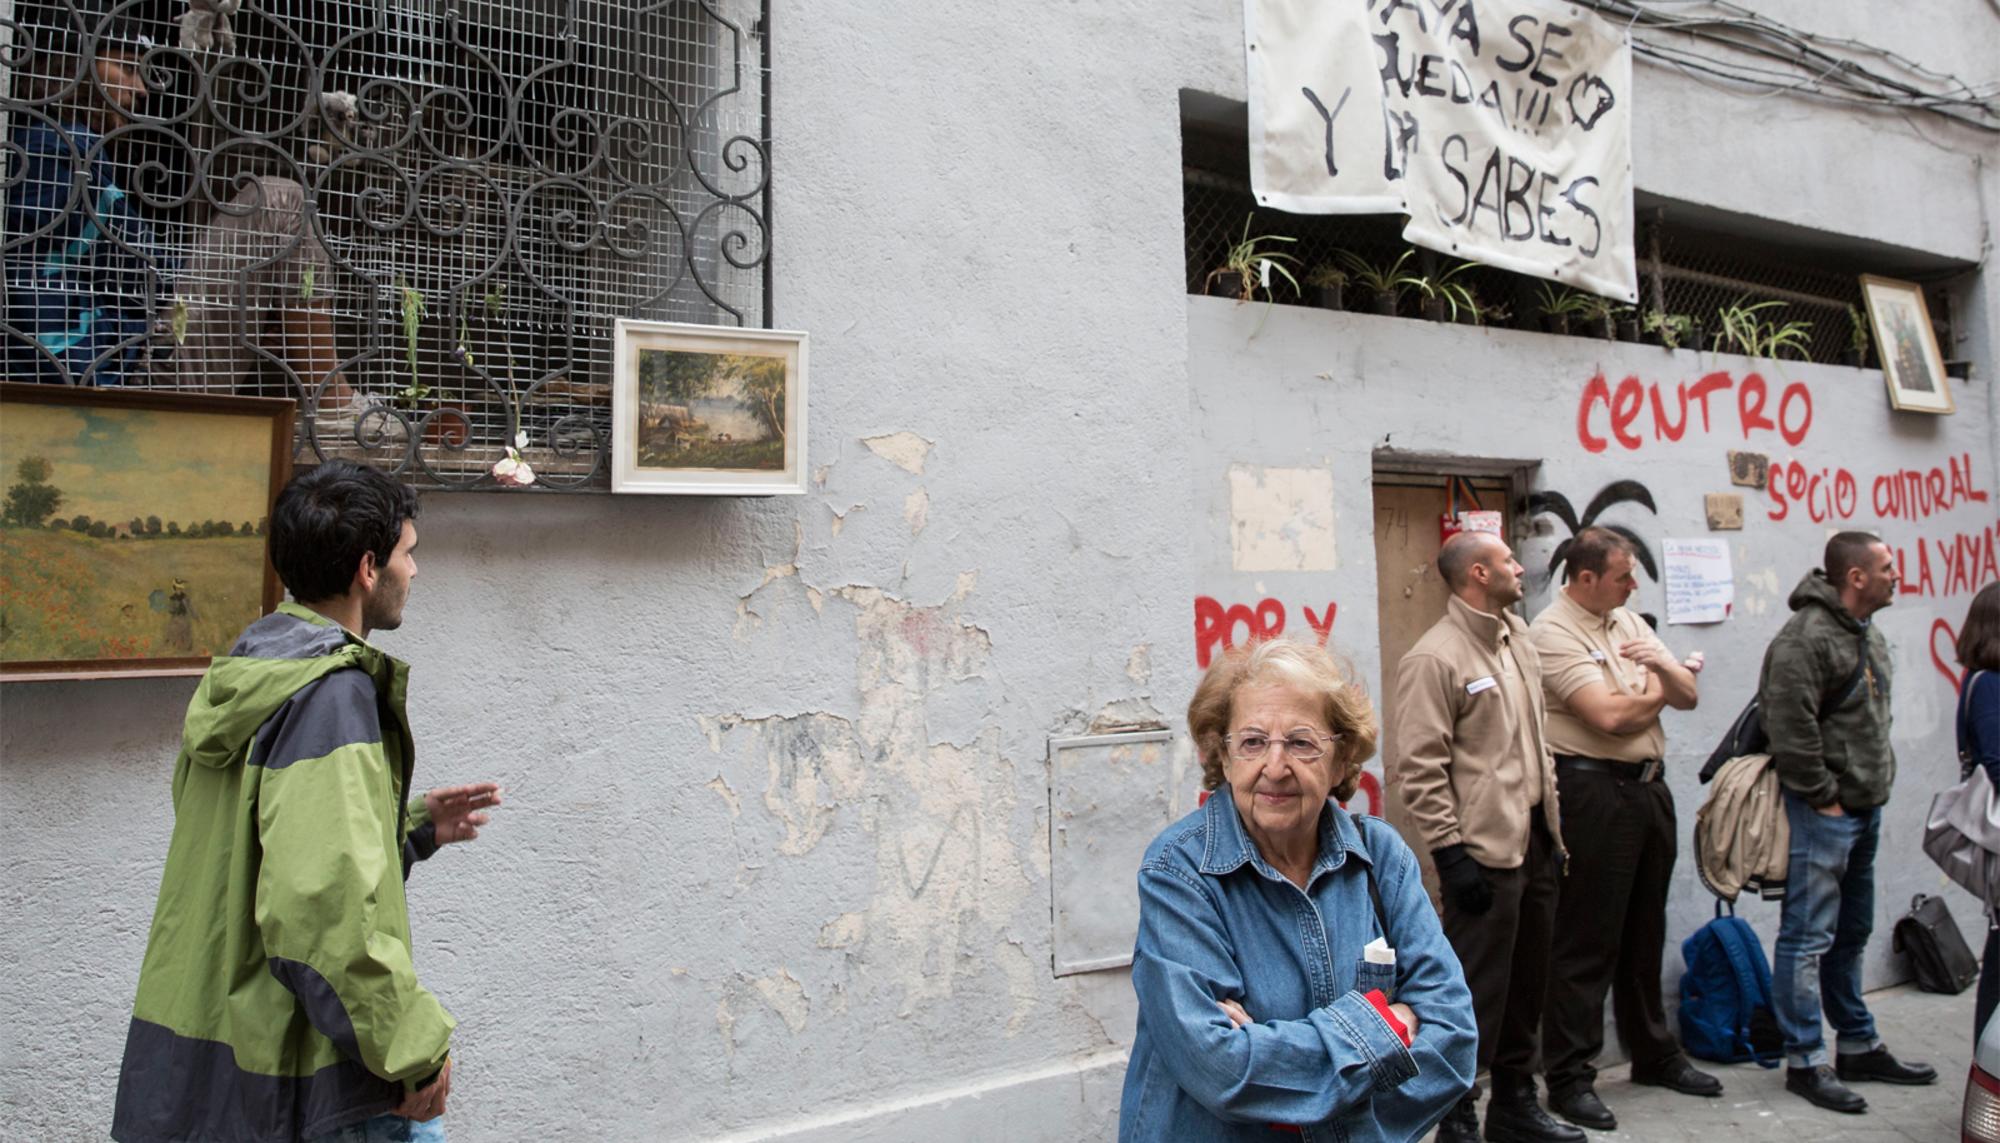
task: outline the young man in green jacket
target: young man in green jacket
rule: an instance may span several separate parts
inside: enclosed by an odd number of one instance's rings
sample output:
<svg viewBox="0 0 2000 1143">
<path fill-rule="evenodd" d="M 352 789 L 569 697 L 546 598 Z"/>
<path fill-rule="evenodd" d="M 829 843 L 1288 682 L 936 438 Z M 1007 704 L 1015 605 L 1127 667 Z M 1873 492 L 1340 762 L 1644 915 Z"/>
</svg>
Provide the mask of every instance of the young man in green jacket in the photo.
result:
<svg viewBox="0 0 2000 1143">
<path fill-rule="evenodd" d="M 1881 829 L 1881 808 L 1888 800 L 1896 768 L 1891 742 L 1890 659 L 1886 640 L 1871 618 L 1894 600 L 1899 577 L 1889 547 L 1865 532 L 1841 532 L 1827 541 L 1823 571 L 1810 572 L 1789 596 L 1793 614 L 1766 651 L 1760 683 L 1760 705 L 1790 824 L 1789 870 L 1774 958 L 1774 1008 L 1787 1053 L 1787 1088 L 1816 1105 L 1845 1113 L 1863 1113 L 1867 1102 L 1845 1084 L 1862 1079 L 1911 1085 L 1935 1082 L 1936 1070 L 1926 1065 L 1899 1061 L 1885 1049 L 1861 994 L 1861 956 L 1873 926 L 1874 865 Z M 1829 1064 L 1821 1026 L 1822 1006 L 1837 1035 L 1835 1063 Z"/>
<path fill-rule="evenodd" d="M 173 781 L 175 822 L 121 1070 L 112 1135 L 122 1143 L 209 1140 L 297 1143 L 325 1138 L 438 1140 L 450 1086 L 452 1018 L 416 978 L 403 883 L 411 865 L 443 844 L 474 839 L 501 797 L 492 782 L 442 789 L 409 799 L 413 751 L 406 711 L 407 666 L 367 643 L 369 632 L 399 627 L 415 568 L 417 502 L 413 492 L 372 468 L 333 460 L 290 481 L 270 517 L 270 559 L 294 599 L 247 628 L 228 656 L 215 659 L 190 704 Z"/>
</svg>

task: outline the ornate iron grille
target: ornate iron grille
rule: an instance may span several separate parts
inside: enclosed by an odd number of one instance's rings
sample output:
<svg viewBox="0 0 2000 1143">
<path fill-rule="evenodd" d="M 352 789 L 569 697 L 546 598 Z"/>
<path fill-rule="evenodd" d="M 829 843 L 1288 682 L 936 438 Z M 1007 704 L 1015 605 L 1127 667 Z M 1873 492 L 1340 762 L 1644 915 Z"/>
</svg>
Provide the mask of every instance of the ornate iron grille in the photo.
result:
<svg viewBox="0 0 2000 1143">
<path fill-rule="evenodd" d="M 1808 254 L 1772 243 L 1678 226 L 1641 212 L 1638 237 L 1640 304 L 1622 316 L 1640 320 L 1649 310 L 1686 319 L 1690 326 L 1680 335 L 1683 346 L 1712 347 L 1720 332 L 1720 312 L 1730 307 L 1776 303 L 1756 312 L 1766 335 L 1793 322 L 1802 323 L 1797 343 L 1775 351 L 1785 357 L 1827 363 L 1876 364 L 1873 350 L 1854 354 L 1852 317 L 1863 305 L 1859 276 L 1873 267 L 1848 263 L 1837 256 Z M 1258 207 L 1242 170 L 1227 174 L 1192 165 L 1183 170 L 1186 291 L 1206 293 L 1209 275 L 1245 234 L 1284 236 L 1295 241 L 1265 247 L 1298 259 L 1290 268 L 1303 286 L 1314 268 L 1345 265 L 1340 256 L 1349 253 L 1380 269 L 1411 249 L 1401 238 L 1403 218 L 1390 215 L 1299 215 Z M 1469 285 L 1486 312 L 1478 320 L 1518 329 L 1542 329 L 1543 281 L 1486 266 L 1474 266 L 1452 280 Z M 1942 345 L 1952 345 L 1944 295 L 1932 284 L 1928 303 Z M 1411 273 L 1448 269 L 1457 260 L 1415 249 L 1404 268 Z M 1271 289 L 1278 304 L 1313 302 L 1314 292 L 1274 278 Z M 1351 281 L 1344 290 L 1344 305 L 1359 310 L 1369 307 L 1369 293 Z M 1581 336 L 1606 335 L 1602 322 L 1572 318 L 1567 332 Z M 1399 299 L 1398 314 L 1418 317 L 1418 295 L 1412 290 Z M 1608 335 L 1619 334 L 1615 318 Z"/>
<path fill-rule="evenodd" d="M 491 487 L 490 467 L 518 440 L 544 488 L 606 487 L 614 320 L 623 316 L 751 327 L 769 325 L 768 24 L 757 0 L 210 0 L 18 0 L 0 15 L 6 209 L 0 346 L 9 378 L 292 396 L 300 404 L 299 462 L 342 456 L 371 462 L 423 487 Z"/>
</svg>

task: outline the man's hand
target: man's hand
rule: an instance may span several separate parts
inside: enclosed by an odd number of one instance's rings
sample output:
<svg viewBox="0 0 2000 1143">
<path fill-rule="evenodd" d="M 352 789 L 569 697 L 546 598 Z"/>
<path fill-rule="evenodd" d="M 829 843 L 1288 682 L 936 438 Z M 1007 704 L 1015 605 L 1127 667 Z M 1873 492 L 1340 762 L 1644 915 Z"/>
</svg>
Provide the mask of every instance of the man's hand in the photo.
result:
<svg viewBox="0 0 2000 1143">
<path fill-rule="evenodd" d="M 1483 868 L 1470 857 L 1462 842 L 1433 850 L 1434 862 L 1440 879 L 1442 894 L 1461 912 L 1469 916 L 1481 916 L 1490 911 L 1494 901 L 1493 891 Z"/>
<path fill-rule="evenodd" d="M 1670 654 L 1658 643 L 1648 640 L 1633 640 L 1622 644 L 1619 649 L 1621 657 L 1655 672 L 1677 664 Z"/>
<path fill-rule="evenodd" d="M 429 1121 L 445 1114 L 450 1087 L 452 1060 L 448 1055 L 442 1069 L 431 1083 L 407 1094 L 402 1102 L 391 1114 L 418 1122 Z"/>
<path fill-rule="evenodd" d="M 1822 807 L 1815 807 L 1816 812 L 1824 816 L 1833 817 L 1846 817 L 1843 806 L 1837 800 Z"/>
<path fill-rule="evenodd" d="M 1245 1009 L 1235 1001 L 1226 999 L 1219 1002 L 1219 1005 L 1236 1028 L 1246 1027 L 1254 1022 Z"/>
<path fill-rule="evenodd" d="M 1388 1004 L 1390 1010 L 1404 1026 L 1410 1037 L 1413 1041 L 1419 1029 L 1419 1021 L 1413 1010 L 1408 1005 L 1398 1002 Z"/>
<path fill-rule="evenodd" d="M 478 836 L 479 828 L 489 823 L 489 815 L 483 811 L 501 805 L 501 789 L 497 783 L 482 782 L 432 790 L 424 796 L 425 805 L 434 828 L 435 840 L 439 845 L 472 840 Z"/>
</svg>

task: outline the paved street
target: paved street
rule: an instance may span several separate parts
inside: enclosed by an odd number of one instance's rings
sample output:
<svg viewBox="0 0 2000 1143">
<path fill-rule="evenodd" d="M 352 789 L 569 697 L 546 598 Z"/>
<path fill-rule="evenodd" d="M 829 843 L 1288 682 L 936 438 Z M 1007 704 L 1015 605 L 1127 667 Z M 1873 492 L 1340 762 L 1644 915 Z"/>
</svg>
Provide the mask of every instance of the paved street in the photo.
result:
<svg viewBox="0 0 2000 1143">
<path fill-rule="evenodd" d="M 1958 1114 L 1971 1053 L 1972 989 L 1956 996 L 1933 995 L 1905 986 L 1869 994 L 1869 1003 L 1886 1042 L 1900 1057 L 1930 1062 L 1942 1073 L 1938 1085 L 1914 1088 L 1877 1084 L 1856 1085 L 1871 1104 L 1867 1113 L 1854 1117 L 1820 1109 L 1783 1090 L 1783 1069 L 1764 1070 L 1752 1065 L 1698 1065 L 1720 1075 L 1727 1089 L 1722 1099 L 1695 1099 L 1657 1088 L 1632 1086 L 1625 1066 L 1606 1071 L 1599 1079 L 1599 1093 L 1617 1115 L 1621 1126 L 1616 1132 L 1592 1133 L 1592 1140 L 1676 1141 L 1700 1139 L 1704 1143 L 1810 1140 L 1814 1143 L 1947 1143 L 1958 1139 Z"/>
</svg>

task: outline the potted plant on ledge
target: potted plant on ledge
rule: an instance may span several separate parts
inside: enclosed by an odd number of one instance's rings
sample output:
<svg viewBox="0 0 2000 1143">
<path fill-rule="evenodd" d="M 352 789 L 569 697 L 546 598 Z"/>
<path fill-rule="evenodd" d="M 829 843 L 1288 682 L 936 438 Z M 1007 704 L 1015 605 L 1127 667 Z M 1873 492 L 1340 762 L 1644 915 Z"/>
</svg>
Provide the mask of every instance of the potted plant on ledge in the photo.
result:
<svg viewBox="0 0 2000 1143">
<path fill-rule="evenodd" d="M 1221 265 L 1211 271 L 1205 281 L 1205 290 L 1211 296 L 1235 297 L 1240 303 L 1253 300 L 1256 290 L 1263 286 L 1268 300 L 1272 295 L 1266 283 L 1266 275 L 1280 277 L 1291 284 L 1295 294 L 1299 293 L 1299 284 L 1287 265 L 1297 265 L 1298 260 L 1295 256 L 1270 250 L 1266 244 L 1297 242 L 1294 237 L 1266 234 L 1251 236 L 1249 230 L 1255 217 L 1247 214 L 1241 239 L 1229 248 Z"/>
<path fill-rule="evenodd" d="M 1320 308 L 1335 311 L 1344 311 L 1344 291 L 1351 277 L 1347 271 L 1331 263 L 1318 263 L 1308 273 L 1305 280 L 1307 286 L 1313 289 L 1315 302 Z"/>
<path fill-rule="evenodd" d="M 1469 262 L 1463 262 L 1446 270 L 1412 276 L 1412 286 L 1422 297 L 1421 306 L 1424 319 L 1435 322 L 1456 321 L 1460 313 L 1474 311 L 1475 300 L 1467 285 L 1454 279 L 1475 265 Z"/>
<path fill-rule="evenodd" d="M 1870 335 L 1866 318 L 1859 309 L 1850 304 L 1846 307 L 1850 328 L 1850 341 L 1848 347 L 1842 351 L 1842 364 L 1855 368 L 1865 367 L 1870 345 Z"/>
<path fill-rule="evenodd" d="M 1561 335 L 1568 334 L 1572 317 L 1582 318 L 1588 305 L 1587 296 L 1570 289 L 1547 282 L 1538 285 L 1538 308 L 1544 331 Z"/>
<path fill-rule="evenodd" d="M 1405 272 L 1404 267 L 1415 252 L 1407 248 L 1394 262 L 1384 266 L 1374 265 L 1354 252 L 1345 250 L 1337 252 L 1337 261 L 1349 271 L 1351 281 L 1371 293 L 1373 312 L 1383 316 L 1396 316 L 1403 293 L 1418 283 L 1419 278 Z"/>
<path fill-rule="evenodd" d="M 1690 343 L 1695 332 L 1695 325 L 1692 318 L 1687 314 L 1668 313 L 1658 310 L 1647 310 L 1642 321 L 1644 340 L 1648 343 L 1662 346 L 1671 350 Z"/>
</svg>

